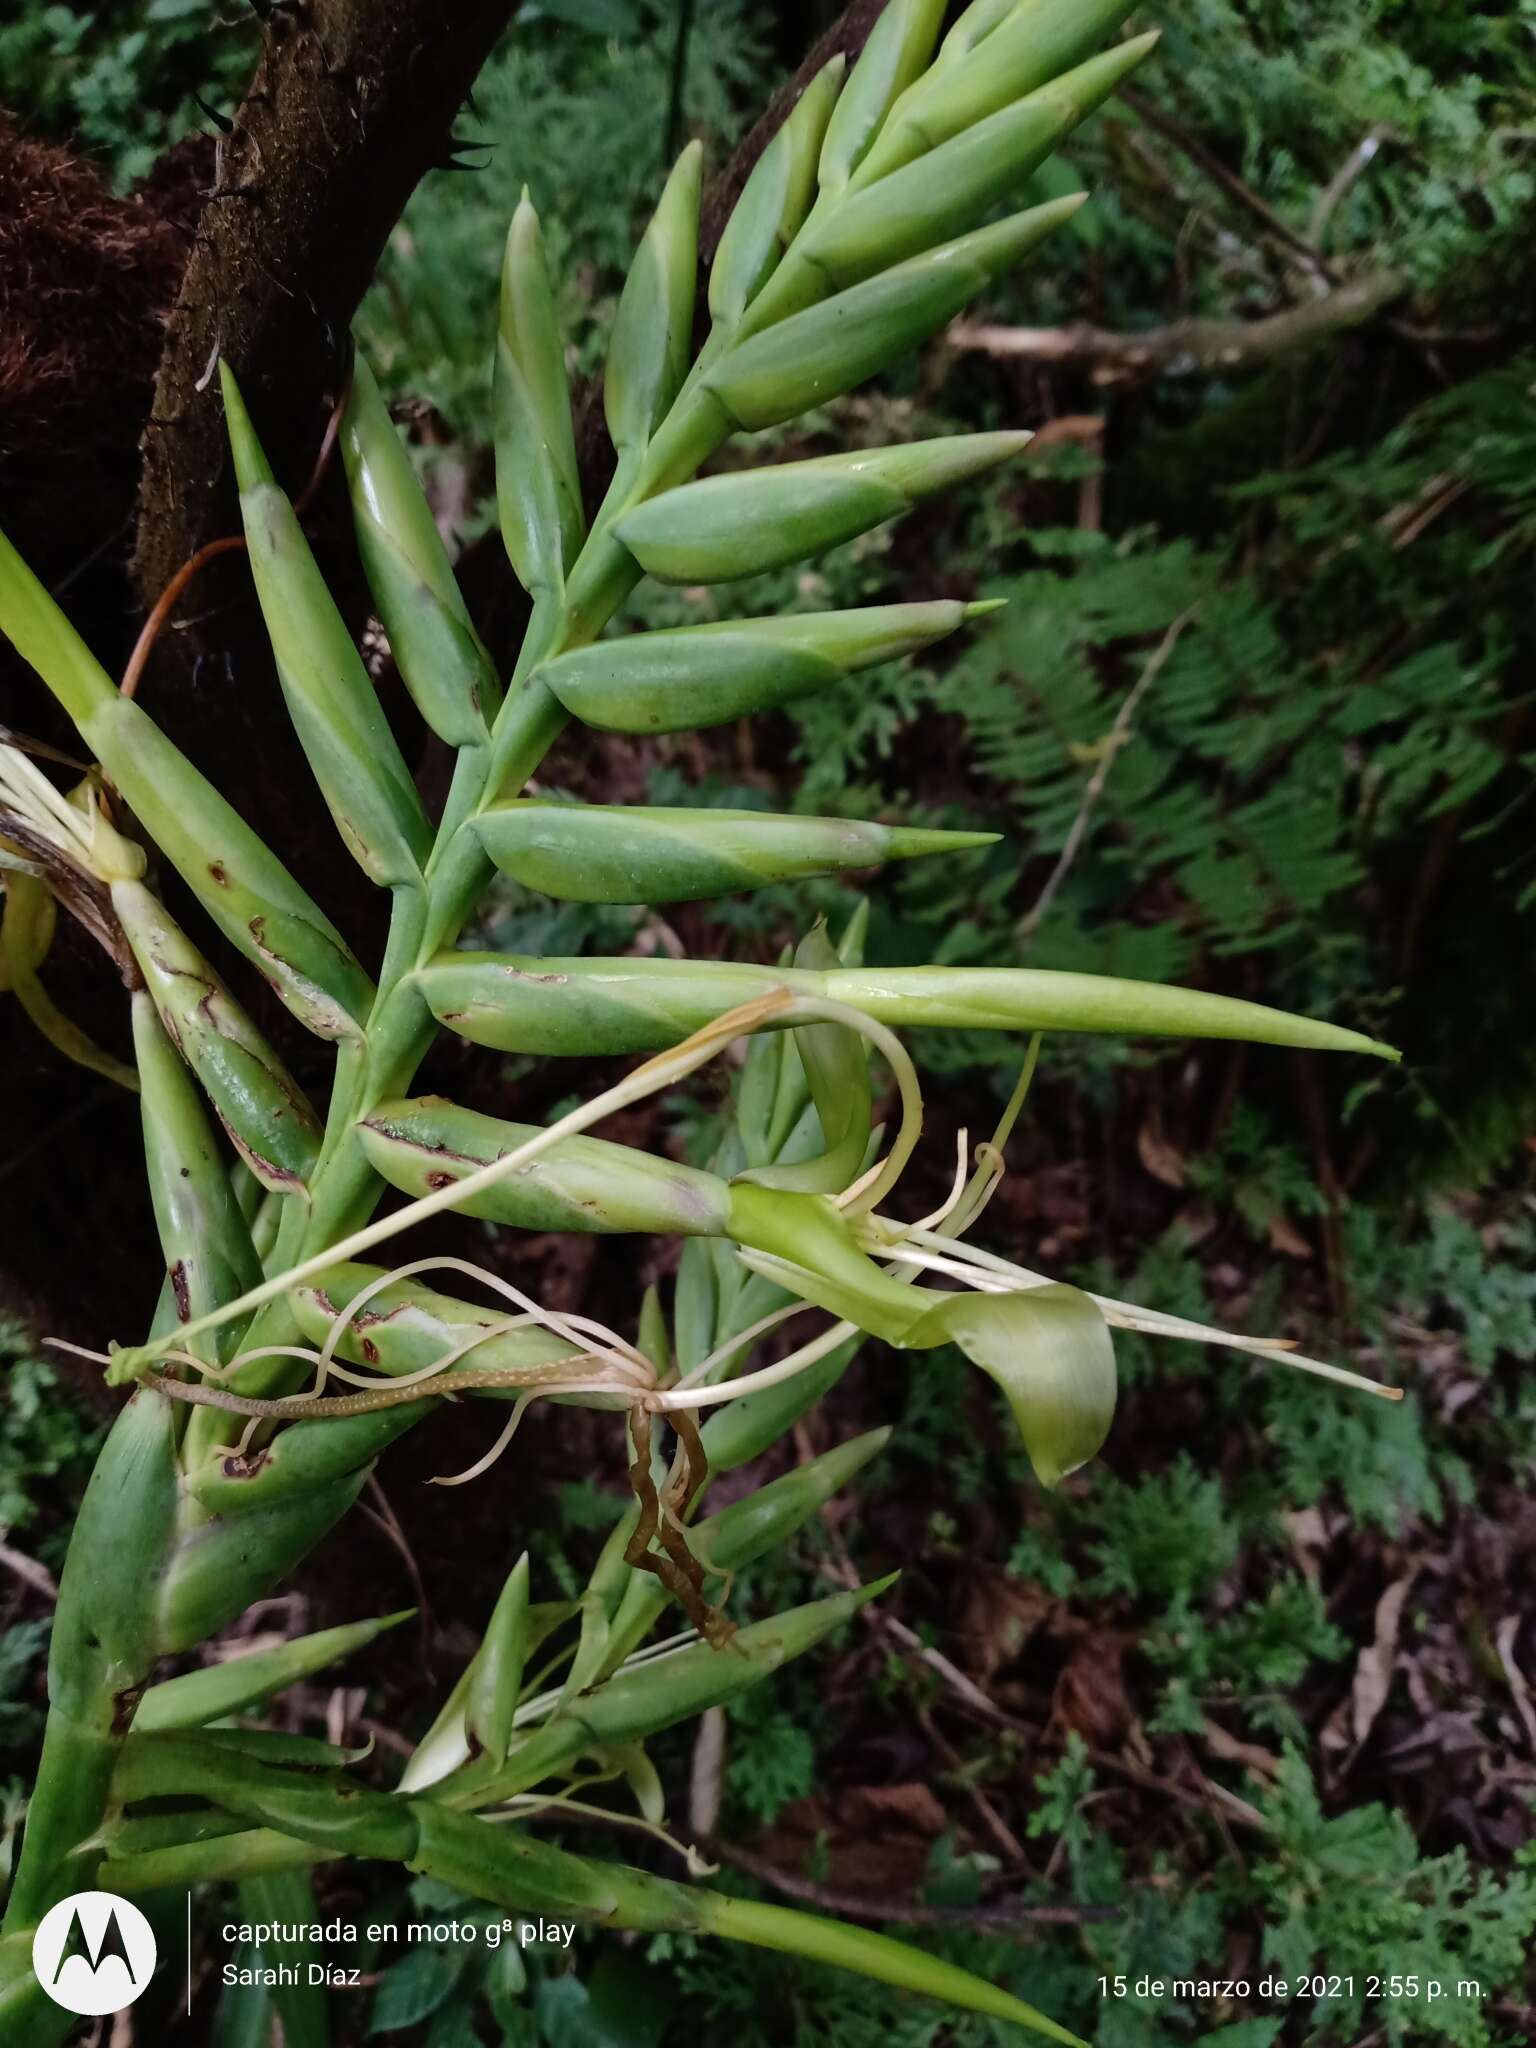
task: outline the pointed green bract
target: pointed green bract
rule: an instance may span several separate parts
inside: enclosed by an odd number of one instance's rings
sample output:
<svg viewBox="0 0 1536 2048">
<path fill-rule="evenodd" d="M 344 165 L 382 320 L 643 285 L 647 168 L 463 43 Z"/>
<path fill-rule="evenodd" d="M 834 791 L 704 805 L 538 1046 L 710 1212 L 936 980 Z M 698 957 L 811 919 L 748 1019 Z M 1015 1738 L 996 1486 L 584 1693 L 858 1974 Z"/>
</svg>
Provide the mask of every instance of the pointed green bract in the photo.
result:
<svg viewBox="0 0 1536 2048">
<path fill-rule="evenodd" d="M 850 1186 L 862 1171 L 871 1136 L 872 1117 L 868 1046 L 858 1033 L 844 1024 L 828 1021 L 795 1028 L 792 1041 L 803 1067 L 826 1149 L 808 1159 L 757 1166 L 738 1178 L 763 1186 L 796 1189 L 813 1193 L 837 1193 Z M 795 951 L 795 967 L 803 972 L 822 973 L 838 963 L 823 924 L 817 924 Z"/>
<path fill-rule="evenodd" d="M 527 1230 L 666 1234 L 719 1233 L 726 1213 L 723 1185 L 715 1176 L 617 1144 L 578 1136 L 561 1140 L 463 1204 L 465 1213 Z M 364 1151 L 382 1179 L 415 1197 L 469 1177 L 539 1134 L 539 1127 L 508 1123 L 433 1096 L 381 1104 L 357 1129 Z"/>
<path fill-rule="evenodd" d="M 221 360 L 221 379 L 252 573 L 289 712 L 315 778 L 343 840 L 370 878 L 383 885 L 418 884 L 433 838 L 413 782 L 391 734 L 367 671 L 312 555 L 289 501 L 274 482 L 230 368 Z"/>
<path fill-rule="evenodd" d="M 313 1110 L 264 1037 L 207 962 L 142 883 L 122 880 L 111 885 L 112 903 L 168 1035 L 201 1084 L 242 1159 L 264 1187 L 283 1194 L 302 1190 L 318 1155 L 321 1131 Z"/>
<path fill-rule="evenodd" d="M 980 474 L 1021 451 L 1033 437 L 1025 431 L 952 437 L 725 474 L 673 489 L 635 507 L 618 522 L 614 531 L 649 575 L 673 584 L 709 583 L 747 576 L 810 558 L 902 514 L 933 493 Z"/>
<path fill-rule="evenodd" d="M 506 1763 L 516 1708 L 529 1649 L 529 1555 L 525 1549 L 505 1583 L 476 1657 L 471 1666 L 465 1701 L 466 1732 L 472 1749 L 483 1753 L 496 1768 Z"/>
<path fill-rule="evenodd" d="M 414 703 L 431 729 L 452 747 L 483 743 L 500 695 L 493 667 L 474 630 L 425 495 L 365 359 L 357 353 L 344 413 L 341 448 L 350 490 L 360 557 L 397 667 Z"/>
<path fill-rule="evenodd" d="M 134 1048 L 140 1079 L 140 1106 L 148 1183 L 168 1278 L 180 1320 L 188 1320 L 239 1297 L 260 1278 L 260 1264 L 218 1148 L 185 1064 L 177 1053 L 148 993 L 139 991 L 132 1000 Z M 219 1363 L 225 1347 L 210 1346 L 207 1355 Z"/>
<path fill-rule="evenodd" d="M 727 962 L 628 957 L 545 958 L 464 952 L 440 955 L 415 975 L 415 983 L 439 1020 L 469 1040 L 503 1050 L 549 1054 L 655 1052 L 678 1042 L 726 1010 L 783 986 L 845 1003 L 890 1026 L 1022 1032 L 1057 1031 L 1227 1039 L 1398 1059 L 1395 1049 L 1345 1027 L 1206 991 L 1108 977 L 1045 970 L 932 967 L 809 970 Z"/>
<path fill-rule="evenodd" d="M 1080 64 L 1134 11 L 1135 0 L 983 0 L 958 20 L 930 71 L 912 84 L 895 107 L 860 169 L 858 184 L 865 187 Z"/>
<path fill-rule="evenodd" d="M 678 160 L 631 267 L 614 322 L 604 376 L 605 415 L 611 439 L 621 453 L 642 448 L 668 412 L 689 368 L 697 262 L 697 240 L 702 148 L 691 142 Z"/>
<path fill-rule="evenodd" d="M 319 1035 L 341 1039 L 356 1037 L 372 1001 L 372 985 L 340 935 L 265 844 L 135 701 L 121 695 L 33 573 L 0 533 L 0 627 L 57 698 L 137 819 L 233 945 L 259 968 L 294 1014 Z"/>
<path fill-rule="evenodd" d="M 557 590 L 581 543 L 585 527 L 566 373 L 538 217 L 525 189 L 508 234 L 501 279 L 500 318 L 493 387 L 497 496 L 502 535 L 516 575 L 529 592 Z"/>
<path fill-rule="evenodd" d="M 767 618 L 649 632 L 568 653 L 540 668 L 538 677 L 571 714 L 601 729 L 637 733 L 671 732 L 716 724 L 782 705 L 807 692 L 832 685 L 842 674 L 917 650 L 956 630 L 977 609 L 949 599 L 929 602 Z"/>
<path fill-rule="evenodd" d="M 320 1281 L 295 1290 L 291 1298 L 300 1333 L 311 1343 L 324 1343 L 339 1316 L 347 1320 L 334 1354 L 345 1362 L 393 1377 L 425 1369 L 481 1334 L 492 1332 L 463 1360 L 466 1367 L 522 1370 L 568 1361 L 578 1353 L 576 1346 L 538 1326 L 500 1329 L 513 1310 L 464 1302 L 413 1280 L 392 1281 L 376 1290 L 353 1314 L 350 1304 L 368 1287 L 385 1278 L 384 1268 L 348 1263 L 332 1268 Z"/>
<path fill-rule="evenodd" d="M 885 368 L 940 328 L 998 275 L 1012 268 L 1028 251 L 1071 217 L 1082 201 L 1076 196 L 1042 205 L 944 244 L 790 316 L 728 349 L 702 381 L 739 427 L 754 430 L 775 426 L 841 396 Z"/>
<path fill-rule="evenodd" d="M 818 72 L 751 171 L 719 242 L 711 268 L 708 299 L 710 314 L 719 329 L 731 329 L 771 275 L 805 218 L 816 189 L 817 164 L 825 132 L 842 80 L 846 60 L 840 53 Z"/>
<path fill-rule="evenodd" d="M 1011 15 L 1028 9 L 1035 0 L 972 0 L 972 4 L 965 8 L 946 34 L 925 78 L 943 77 L 959 62 L 988 37 Z M 899 109 L 894 109 L 886 128 L 894 126 L 899 118 Z M 1067 0 L 1081 10 L 1084 0 Z"/>
<path fill-rule="evenodd" d="M 817 173 L 824 194 L 840 194 L 872 145 L 892 105 L 926 65 L 933 50 L 946 7 L 946 0 L 890 0 L 871 32 L 842 93 L 828 127 Z"/>
<path fill-rule="evenodd" d="M 142 1697 L 134 1717 L 134 1732 L 140 1734 L 198 1727 L 245 1709 L 335 1664 L 413 1616 L 416 1609 L 407 1609 L 376 1619 L 352 1623 L 293 1638 L 272 1649 L 249 1652 L 153 1686 Z"/>
<path fill-rule="evenodd" d="M 513 1747 L 504 1767 L 496 1769 L 483 1759 L 456 1774 L 444 1791 L 445 1804 L 458 1808 L 483 1805 L 541 1783 L 589 1749 L 643 1739 L 735 1697 L 827 1638 L 894 1582 L 894 1575 L 855 1591 L 840 1593 L 739 1629 L 725 1650 L 700 1641 L 658 1662 L 625 1668 L 575 1700 Z"/>
<path fill-rule="evenodd" d="M 851 286 L 900 261 L 973 229 L 999 200 L 1016 190 L 1067 134 L 1094 110 L 1149 53 L 1157 38 L 1151 34 L 1108 51 L 957 134 L 924 156 L 849 197 L 805 238 L 804 253 L 836 286 Z"/>
<path fill-rule="evenodd" d="M 526 886 L 565 901 L 659 904 L 700 899 L 762 886 L 992 843 L 998 835 L 924 830 L 828 818 L 802 818 L 724 809 L 594 806 L 522 798 L 496 806 L 475 819 L 475 830 L 498 868 Z"/>
</svg>

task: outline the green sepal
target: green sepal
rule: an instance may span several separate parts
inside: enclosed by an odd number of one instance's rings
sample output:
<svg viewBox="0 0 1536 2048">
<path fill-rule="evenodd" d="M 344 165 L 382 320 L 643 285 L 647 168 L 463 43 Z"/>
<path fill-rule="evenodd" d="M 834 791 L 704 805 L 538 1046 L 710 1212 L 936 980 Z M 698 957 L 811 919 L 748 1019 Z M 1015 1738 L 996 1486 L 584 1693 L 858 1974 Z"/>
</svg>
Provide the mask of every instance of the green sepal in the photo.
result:
<svg viewBox="0 0 1536 2048">
<path fill-rule="evenodd" d="M 724 1224 L 726 1205 L 724 1185 L 713 1175 L 618 1144 L 579 1136 L 562 1140 L 462 1205 L 464 1213 L 533 1231 L 638 1232 L 649 1234 L 717 1234 Z M 505 1122 L 462 1107 L 438 1096 L 383 1103 L 355 1128 L 370 1165 L 392 1186 L 417 1197 L 470 1176 L 539 1134 L 539 1127 Z"/>
<path fill-rule="evenodd" d="M 727 722 L 833 686 L 841 675 L 924 647 L 954 631 L 979 609 L 950 599 L 763 618 L 640 633 L 566 653 L 539 669 L 539 678 L 570 714 L 600 729 L 640 734 L 688 730 Z"/>
<path fill-rule="evenodd" d="M 241 1159 L 263 1187 L 282 1195 L 303 1191 L 318 1155 L 321 1135 L 317 1117 L 274 1051 L 199 951 L 141 882 L 117 881 L 111 887 L 112 906 L 131 947 L 166 1035 L 199 1081 Z M 253 1276 L 220 1300 L 233 1299 L 261 1277 L 257 1268 Z M 144 1046 L 152 1052 L 153 1040 L 146 1035 Z"/>
<path fill-rule="evenodd" d="M 695 293 L 702 145 L 692 141 L 679 156 L 631 266 L 614 319 L 604 376 L 604 407 L 610 438 L 621 453 L 643 447 L 668 411 L 688 372 Z"/>
<path fill-rule="evenodd" d="M 818 161 L 825 133 L 842 81 L 846 60 L 840 52 L 816 73 L 750 173 L 717 246 L 710 273 L 708 300 L 711 317 L 721 331 L 732 328 L 769 278 L 804 221 L 816 189 Z"/>
<path fill-rule="evenodd" d="M 1068 1286 L 1055 1285 L 1006 1294 L 959 1293 L 939 1298 L 909 1333 L 907 1342 L 918 1349 L 952 1341 L 1000 1386 L 1007 1400 L 1040 1484 L 1051 1489 L 1097 1454 L 1109 1431 L 1115 1409 L 1117 1381 L 1111 1334 L 1101 1312 L 1089 1295 Z"/>
<path fill-rule="evenodd" d="M 501 277 L 500 318 L 493 386 L 497 496 L 501 530 L 513 569 L 526 590 L 558 590 L 580 546 L 585 526 L 565 366 L 538 217 L 525 188 L 509 229 Z"/>
<path fill-rule="evenodd" d="M 251 568 L 287 707 L 320 791 L 346 845 L 371 879 L 383 886 L 417 885 L 431 847 L 432 831 L 360 655 L 342 619 L 288 499 L 276 485 L 227 362 L 220 361 L 221 380 Z"/>
<path fill-rule="evenodd" d="M 144 1693 L 132 1723 L 136 1734 L 199 1727 L 261 1701 L 347 1657 L 414 1615 L 416 1609 L 407 1609 L 379 1618 L 352 1623 L 290 1639 L 276 1648 L 233 1658 L 157 1684 Z"/>
<path fill-rule="evenodd" d="M 616 523 L 615 533 L 648 573 L 664 582 L 689 585 L 749 576 L 811 558 L 900 515 L 931 494 L 982 473 L 1020 451 L 1032 437 L 1026 432 L 1000 432 L 950 437 L 723 474 L 688 484 L 641 503 Z"/>
<path fill-rule="evenodd" d="M 378 614 L 405 687 L 430 729 L 453 747 L 484 743 L 501 696 L 495 670 L 472 625 L 438 529 L 408 453 L 393 424 L 368 364 L 356 353 L 340 438 L 359 551 Z"/>
<path fill-rule="evenodd" d="M 584 805 L 516 798 L 478 814 L 474 828 L 499 870 L 528 887 L 565 901 L 660 904 L 704 899 L 770 885 L 994 843 L 997 834 L 931 831 L 850 820 L 719 809 Z"/>
</svg>

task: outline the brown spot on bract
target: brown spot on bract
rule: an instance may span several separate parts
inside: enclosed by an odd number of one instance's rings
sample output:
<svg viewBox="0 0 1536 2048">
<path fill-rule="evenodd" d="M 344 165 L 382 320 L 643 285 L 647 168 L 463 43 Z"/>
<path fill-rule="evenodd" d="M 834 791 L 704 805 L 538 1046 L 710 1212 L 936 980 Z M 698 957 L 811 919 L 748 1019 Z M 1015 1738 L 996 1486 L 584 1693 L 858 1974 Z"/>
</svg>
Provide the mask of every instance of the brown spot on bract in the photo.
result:
<svg viewBox="0 0 1536 2048">
<path fill-rule="evenodd" d="M 378 1364 L 380 1355 L 377 1345 L 370 1339 L 365 1337 L 361 1341 L 361 1350 L 366 1361 L 371 1364 Z"/>
<path fill-rule="evenodd" d="M 425 1185 L 434 1191 L 454 1184 L 457 1177 L 447 1172 L 435 1171 L 428 1173 L 425 1177 Z"/>
<path fill-rule="evenodd" d="M 178 1321 L 185 1322 L 190 1320 L 190 1294 L 184 1261 L 177 1260 L 169 1269 L 168 1274 L 177 1308 Z"/>
<path fill-rule="evenodd" d="M 124 1688 L 113 1695 L 113 1706 L 111 1729 L 113 1735 L 119 1737 L 126 1735 L 131 1725 L 140 1700 L 145 1690 L 145 1684 L 141 1682 Z"/>
<path fill-rule="evenodd" d="M 221 1461 L 221 1470 L 224 1477 L 233 1480 L 244 1480 L 252 1478 L 272 1459 L 270 1449 L 263 1448 L 247 1454 L 232 1454 Z"/>
<path fill-rule="evenodd" d="M 221 861 L 214 861 L 209 863 L 208 871 L 214 882 L 221 886 L 227 886 L 228 882 L 227 870 Z"/>
</svg>

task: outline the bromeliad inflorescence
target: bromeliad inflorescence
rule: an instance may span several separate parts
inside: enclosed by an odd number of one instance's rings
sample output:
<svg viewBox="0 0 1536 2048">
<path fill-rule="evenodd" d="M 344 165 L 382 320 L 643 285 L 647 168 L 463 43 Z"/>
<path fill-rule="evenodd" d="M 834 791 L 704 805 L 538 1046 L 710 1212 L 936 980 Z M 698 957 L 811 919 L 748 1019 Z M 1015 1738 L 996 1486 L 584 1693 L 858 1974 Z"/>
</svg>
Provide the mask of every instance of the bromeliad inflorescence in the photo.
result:
<svg viewBox="0 0 1536 2048">
<path fill-rule="evenodd" d="M 615 475 L 587 521 L 566 370 L 537 215 L 525 195 L 506 240 L 494 374 L 497 512 L 530 617 L 514 673 L 501 677 L 477 635 L 437 526 L 366 362 L 356 362 L 339 429 L 361 560 L 397 668 L 422 720 L 456 758 L 441 815 L 430 816 L 227 362 L 219 366 L 247 552 L 284 701 L 341 844 L 391 900 L 389 939 L 372 973 L 282 860 L 159 728 L 143 656 L 118 688 L 2 536 L 0 626 L 55 696 L 96 765 L 71 798 L 23 753 L 0 748 L 0 860 L 9 878 L 0 964 L 62 1051 L 104 1059 L 50 1011 L 36 981 L 55 901 L 97 930 L 130 987 L 146 1170 L 167 1272 L 148 1339 L 111 1353 L 108 1379 L 134 1385 L 80 1509 L 53 1628 L 47 1745 L 0 1945 L 0 2032 L 39 2045 L 58 2032 L 23 1961 L 32 1928 L 57 1898 L 98 1881 L 128 1891 L 303 1872 L 340 1854 L 386 1858 L 521 1913 L 556 1909 L 610 1926 L 709 1932 L 831 1960 L 1068 2042 L 1074 2037 L 1001 1988 L 884 1937 L 572 1855 L 532 1836 L 528 1819 L 598 1782 L 625 1781 L 648 1828 L 662 1819 L 647 1737 L 752 1685 L 844 1623 L 878 1583 L 733 1630 L 721 1617 L 733 1573 L 795 1532 L 886 1440 L 875 1430 L 699 1519 L 709 1478 L 755 1459 L 833 1385 L 865 1333 L 905 1350 L 954 1345 L 1002 1387 L 1041 1481 L 1052 1485 L 1098 1450 L 1114 1413 L 1113 1327 L 1228 1344 L 1363 1386 L 1334 1367 L 1059 1283 L 973 1245 L 1043 1033 L 1091 1031 L 1227 1038 L 1394 1057 L 1354 1031 L 1195 991 L 1032 970 L 868 966 L 860 918 L 834 943 L 817 927 L 776 965 L 658 958 L 533 959 L 457 948 L 495 868 L 560 900 L 657 905 L 961 850 L 988 837 L 808 816 L 563 803 L 527 785 L 567 728 L 646 736 L 700 729 L 775 709 L 975 624 L 992 605 L 932 600 L 609 635 L 640 578 L 713 584 L 810 558 L 1011 457 L 1028 436 L 1004 432 L 698 474 L 729 440 L 828 406 L 922 342 L 1072 217 L 1081 195 L 998 216 L 1029 176 L 1152 48 L 1150 35 L 1112 44 L 1130 0 L 974 0 L 940 41 L 945 0 L 890 0 L 851 73 L 838 58 L 809 83 L 740 194 L 708 276 L 709 332 L 694 355 L 700 157 L 690 144 L 668 178 L 619 300 L 603 382 Z M 201 1646 L 269 1592 L 353 1506 L 383 1449 L 445 1397 L 471 1391 L 511 1405 L 483 1471 L 536 1397 L 619 1410 L 634 1497 L 578 1598 L 534 1601 L 526 1553 L 512 1567 L 479 1649 L 393 1787 L 360 1787 L 334 1746 L 285 1737 L 281 1754 L 227 1720 L 400 1617 L 152 1683 L 158 1660 Z M 670 1317 L 649 1294 L 627 1336 L 460 1260 L 360 1263 L 419 1219 L 449 1209 L 513 1229 L 639 1232 L 681 1241 Z M 1003 1121 L 933 1214 L 906 1219 L 898 1187 L 922 1130 L 918 1076 L 897 1032 L 917 1026 L 1017 1032 L 1031 1048 Z M 621 1081 L 547 1128 L 510 1124 L 410 1087 L 438 1031 L 522 1056 L 646 1055 Z M 745 1037 L 739 1087 L 708 1170 L 588 1135 L 610 1112 L 673 1085 Z M 313 1103 L 164 899 L 167 867 L 228 946 L 334 1056 L 328 1100 Z M 752 1367 L 752 1348 L 808 1309 L 831 1320 L 786 1355 Z M 707 1640 L 648 1641 L 673 1594 Z M 872 1054 L 885 1063 L 898 1112 L 888 1143 L 876 1126 Z M 445 1271 L 486 1283 L 494 1308 L 437 1289 Z M 382 1222 L 369 1219 L 387 1187 L 414 1198 Z"/>
</svg>

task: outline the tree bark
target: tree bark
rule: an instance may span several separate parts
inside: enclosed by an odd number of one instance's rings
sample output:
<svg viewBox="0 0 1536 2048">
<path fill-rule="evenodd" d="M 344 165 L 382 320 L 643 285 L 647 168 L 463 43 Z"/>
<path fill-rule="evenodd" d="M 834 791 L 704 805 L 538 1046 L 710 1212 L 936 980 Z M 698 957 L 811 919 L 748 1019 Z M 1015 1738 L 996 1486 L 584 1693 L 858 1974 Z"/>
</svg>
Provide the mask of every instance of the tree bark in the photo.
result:
<svg viewBox="0 0 1536 2048">
<path fill-rule="evenodd" d="M 453 120 L 488 53 L 514 13 L 514 0 L 307 0 L 293 11 L 272 9 L 266 51 L 226 138 L 166 335 L 153 408 L 145 433 L 133 575 L 146 611 L 179 567 L 206 542 L 232 529 L 235 510 L 214 364 L 222 355 L 239 376 L 280 480 L 296 491 L 309 471 L 329 397 L 344 372 L 349 325 L 396 220 L 422 174 L 445 156 Z"/>
</svg>

